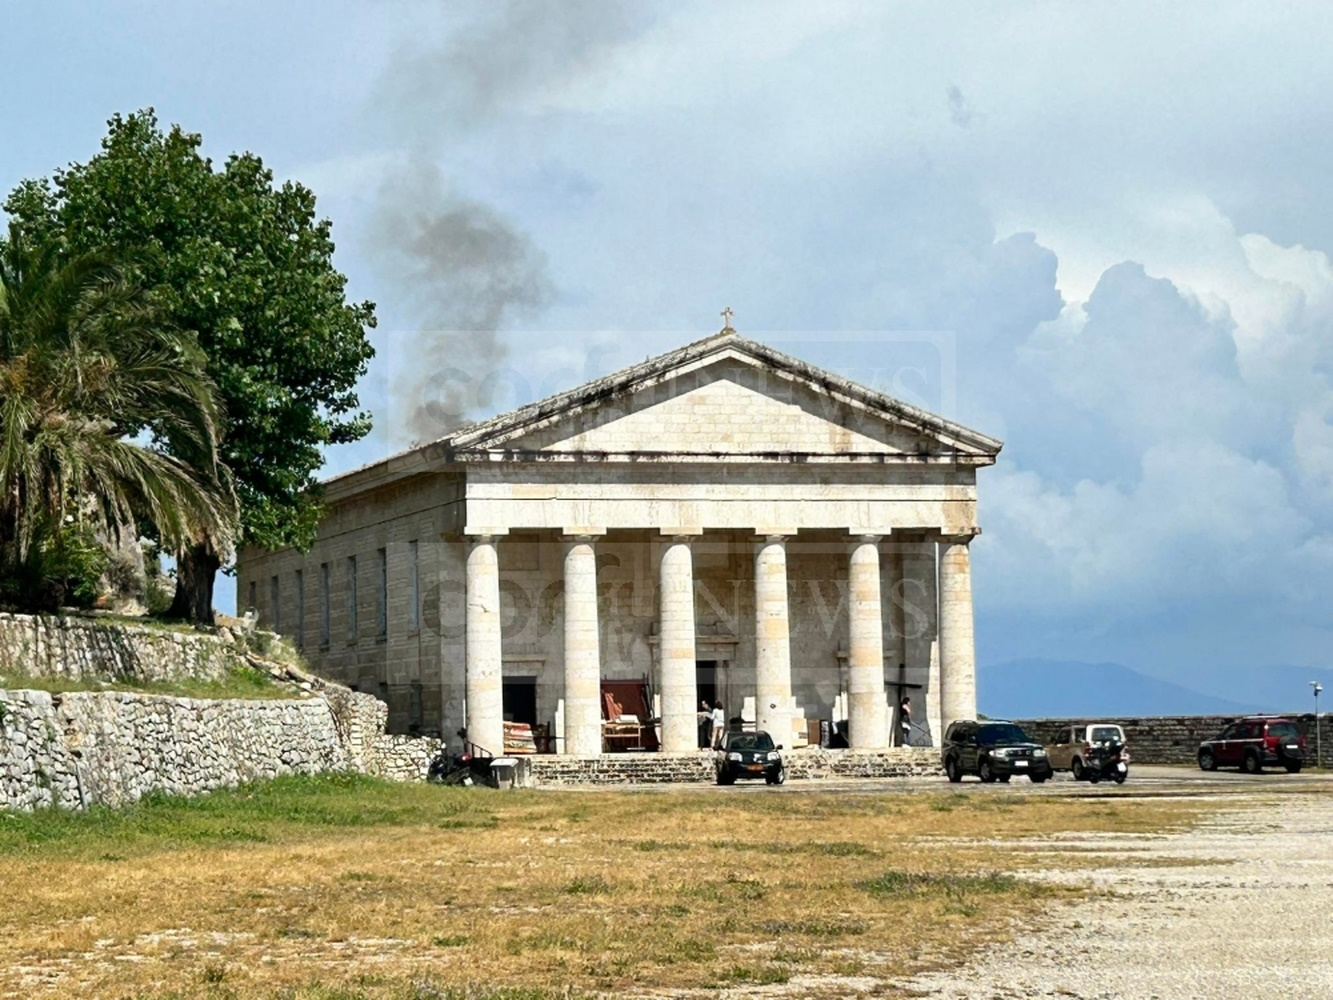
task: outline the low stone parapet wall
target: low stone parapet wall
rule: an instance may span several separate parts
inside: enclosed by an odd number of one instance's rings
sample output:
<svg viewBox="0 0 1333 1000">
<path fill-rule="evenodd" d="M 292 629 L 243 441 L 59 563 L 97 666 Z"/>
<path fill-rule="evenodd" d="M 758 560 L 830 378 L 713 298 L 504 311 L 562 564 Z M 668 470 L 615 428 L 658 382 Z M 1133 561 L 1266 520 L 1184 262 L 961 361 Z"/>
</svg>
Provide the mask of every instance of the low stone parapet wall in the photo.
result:
<svg viewBox="0 0 1333 1000">
<path fill-rule="evenodd" d="M 568 755 L 534 755 L 526 757 L 526 784 L 537 787 L 554 786 L 652 784 L 665 783 L 703 783 L 713 781 L 715 774 L 712 754 L 704 752 L 688 753 L 616 753 L 585 757 Z"/>
<path fill-rule="evenodd" d="M 788 779 L 900 778 L 944 776 L 940 752 L 932 748 L 901 747 L 879 751 L 811 748 L 786 754 Z"/>
<path fill-rule="evenodd" d="M 691 753 L 622 753 L 583 757 L 560 755 L 537 755 L 526 757 L 526 784 L 536 787 L 603 786 L 673 783 L 690 784 L 713 783 L 716 774 L 713 753 L 703 751 Z M 789 779 L 899 778 L 942 775 L 939 752 L 931 749 L 909 747 L 877 751 L 805 749 L 783 753 Z"/>
<path fill-rule="evenodd" d="M 1059 732 L 1066 726 L 1089 722 L 1104 722 L 1120 725 L 1125 733 L 1132 761 L 1143 764 L 1193 764 L 1197 762 L 1197 754 L 1200 742 L 1216 737 L 1232 722 L 1245 716 L 1235 715 L 1202 715 L 1198 716 L 1147 716 L 1116 718 L 1085 717 L 1014 720 L 1034 739 L 1043 743 L 1053 742 Z M 1328 716 L 1321 712 L 1320 727 L 1320 740 L 1316 740 L 1313 713 L 1292 713 L 1287 716 L 1300 724 L 1307 737 L 1307 761 L 1314 765 L 1317 745 L 1322 745 L 1324 767 L 1333 762 L 1333 729 Z"/>
</svg>

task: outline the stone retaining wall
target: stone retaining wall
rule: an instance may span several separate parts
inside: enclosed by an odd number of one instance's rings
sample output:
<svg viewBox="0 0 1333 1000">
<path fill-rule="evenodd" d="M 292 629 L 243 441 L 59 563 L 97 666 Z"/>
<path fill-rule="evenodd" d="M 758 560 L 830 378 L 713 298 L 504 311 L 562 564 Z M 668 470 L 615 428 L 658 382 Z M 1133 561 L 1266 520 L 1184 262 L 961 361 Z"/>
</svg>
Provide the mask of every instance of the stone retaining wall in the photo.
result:
<svg viewBox="0 0 1333 1000">
<path fill-rule="evenodd" d="M 566 786 L 604 786 L 669 783 L 711 783 L 715 781 L 714 757 L 709 753 L 623 753 L 584 757 L 557 755 L 534 755 L 527 758 L 527 784 L 539 787 Z M 789 779 L 881 778 L 942 775 L 939 752 L 935 750 L 909 747 L 878 751 L 836 750 L 810 748 L 784 753 Z"/>
<path fill-rule="evenodd" d="M 0 808 L 25 810 L 50 806 L 85 808 L 94 804 L 121 805 L 153 792 L 190 795 L 251 780 L 328 771 L 354 771 L 403 780 L 424 780 L 429 761 L 442 745 L 439 740 L 384 736 L 387 707 L 371 696 L 332 688 L 319 697 L 265 700 L 205 700 L 114 692 L 74 692 L 59 694 L 26 690 L 0 690 Z"/>
<path fill-rule="evenodd" d="M 1196 764 L 1199 742 L 1219 735 L 1228 724 L 1243 716 L 1210 716 L 1158 716 L 1104 719 L 1086 718 L 1015 720 L 1033 739 L 1045 743 L 1052 742 L 1055 736 L 1064 726 L 1095 721 L 1119 724 L 1123 728 L 1133 761 L 1144 764 Z M 1316 744 L 1313 713 L 1293 713 L 1287 717 L 1300 723 L 1307 737 L 1307 759 L 1310 764 L 1315 764 Z M 1326 767 L 1333 763 L 1333 727 L 1328 716 L 1321 712 L 1320 726 L 1323 757 L 1322 764 Z"/>
<path fill-rule="evenodd" d="M 67 678 L 76 681 L 96 679 L 112 680 L 169 681 L 184 679 L 219 680 L 238 659 L 238 648 L 229 633 L 190 632 L 91 618 L 0 613 L 0 675 Z"/>
</svg>

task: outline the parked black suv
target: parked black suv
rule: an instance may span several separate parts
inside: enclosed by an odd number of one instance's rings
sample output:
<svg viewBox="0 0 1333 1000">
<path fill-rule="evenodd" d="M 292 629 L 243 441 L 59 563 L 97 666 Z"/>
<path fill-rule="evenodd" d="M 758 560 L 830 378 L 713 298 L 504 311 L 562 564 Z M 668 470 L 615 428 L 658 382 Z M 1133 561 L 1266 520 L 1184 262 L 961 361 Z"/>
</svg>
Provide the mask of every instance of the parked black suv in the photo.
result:
<svg viewBox="0 0 1333 1000">
<path fill-rule="evenodd" d="M 959 782 L 964 774 L 975 774 L 984 782 L 1008 782 L 1013 775 L 1026 775 L 1035 783 L 1045 782 L 1053 773 L 1045 748 L 1028 737 L 1019 726 L 1011 722 L 994 720 L 966 720 L 953 722 L 945 733 L 942 751 L 943 764 L 950 782 Z"/>
</svg>

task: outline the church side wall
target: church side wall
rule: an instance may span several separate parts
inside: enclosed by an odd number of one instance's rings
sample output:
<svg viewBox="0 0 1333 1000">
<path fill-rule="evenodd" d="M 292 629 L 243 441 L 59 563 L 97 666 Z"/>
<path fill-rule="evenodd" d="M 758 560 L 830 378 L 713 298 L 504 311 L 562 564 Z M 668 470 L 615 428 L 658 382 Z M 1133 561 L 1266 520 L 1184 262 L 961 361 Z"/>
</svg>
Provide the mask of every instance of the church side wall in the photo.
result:
<svg viewBox="0 0 1333 1000">
<path fill-rule="evenodd" d="M 333 505 L 323 519 L 316 542 L 307 554 L 289 548 L 271 553 L 247 548 L 237 563 L 237 610 L 255 609 L 261 625 L 291 638 L 318 673 L 383 700 L 389 708 L 389 732 L 434 732 L 452 736 L 449 719 L 461 712 L 461 692 L 452 708 L 445 688 L 456 671 L 458 686 L 462 683 L 461 609 L 462 543 L 445 541 L 442 536 L 461 527 L 461 481 L 456 473 L 423 476 Z M 459 629 L 456 639 L 445 623 L 450 602 L 458 602 Z M 352 558 L 355 562 L 355 585 L 352 581 Z"/>
</svg>

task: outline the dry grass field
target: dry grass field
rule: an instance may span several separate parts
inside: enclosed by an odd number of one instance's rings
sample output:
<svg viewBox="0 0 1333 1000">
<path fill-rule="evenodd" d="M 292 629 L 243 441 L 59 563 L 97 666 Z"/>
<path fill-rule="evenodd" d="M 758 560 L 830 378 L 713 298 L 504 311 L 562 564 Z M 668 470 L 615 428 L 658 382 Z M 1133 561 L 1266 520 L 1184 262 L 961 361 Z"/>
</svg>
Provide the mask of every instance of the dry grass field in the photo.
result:
<svg viewBox="0 0 1333 1000">
<path fill-rule="evenodd" d="M 1114 802 L 1016 794 L 774 792 L 762 789 L 552 793 L 393 785 L 351 775 L 275 781 L 192 800 L 153 799 L 128 810 L 0 816 L 0 993 L 7 996 L 370 998 L 463 998 L 525 1000 L 599 993 L 642 994 L 783 983 L 795 975 L 884 977 L 945 964 L 976 942 L 1010 934 L 1014 913 L 1037 914 L 1070 890 L 1025 881 L 1021 869 L 1052 860 L 1026 851 L 1021 838 L 1064 831 L 1145 832 L 1186 826 L 1210 806 L 1170 799 Z"/>
</svg>

